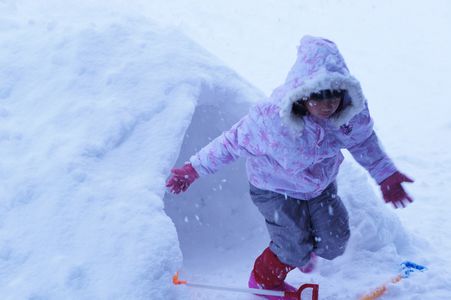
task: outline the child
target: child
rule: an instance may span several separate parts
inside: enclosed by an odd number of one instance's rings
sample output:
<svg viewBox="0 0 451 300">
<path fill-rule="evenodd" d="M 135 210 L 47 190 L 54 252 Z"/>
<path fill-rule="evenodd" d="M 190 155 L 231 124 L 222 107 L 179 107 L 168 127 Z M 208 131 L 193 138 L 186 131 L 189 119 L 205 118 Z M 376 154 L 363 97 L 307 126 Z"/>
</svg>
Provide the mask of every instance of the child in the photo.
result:
<svg viewBox="0 0 451 300">
<path fill-rule="evenodd" d="M 256 260 L 249 281 L 249 287 L 277 290 L 295 290 L 284 282 L 288 272 L 297 267 L 304 272 L 310 272 L 314 268 L 317 256 L 330 260 L 343 254 L 350 235 L 347 211 L 338 195 L 335 181 L 343 156 L 340 149 L 348 149 L 353 156 L 370 174 L 380 186 L 385 202 L 390 203 L 396 208 L 413 202 L 400 183 L 413 181 L 398 171 L 379 144 L 360 84 L 349 72 L 343 58 L 334 43 L 325 39 L 305 35 L 301 41 L 296 62 L 290 71 L 284 84 L 275 90 L 268 101 L 256 105 L 237 123 L 190 158 L 190 162 L 179 169 L 173 169 L 166 186 L 174 193 L 185 191 L 193 181 L 200 176 L 214 173 L 222 166 L 242 156 L 247 158 L 246 164 L 251 198 L 265 219 L 271 240 L 270 244 Z M 283 299 L 271 296 L 267 299 Z"/>
</svg>

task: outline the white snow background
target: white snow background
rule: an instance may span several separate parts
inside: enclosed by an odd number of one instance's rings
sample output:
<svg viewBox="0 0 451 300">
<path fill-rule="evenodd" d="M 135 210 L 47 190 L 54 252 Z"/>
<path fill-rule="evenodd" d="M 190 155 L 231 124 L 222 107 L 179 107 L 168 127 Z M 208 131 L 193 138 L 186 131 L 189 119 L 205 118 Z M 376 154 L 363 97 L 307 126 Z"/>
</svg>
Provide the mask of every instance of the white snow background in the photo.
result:
<svg viewBox="0 0 451 300">
<path fill-rule="evenodd" d="M 350 212 L 352 235 L 346 254 L 332 262 L 321 260 L 317 271 L 306 276 L 295 270 L 288 277 L 289 283 L 315 282 L 320 284 L 320 299 L 355 299 L 395 276 L 402 261 L 408 259 L 427 266 L 429 270 L 390 286 L 383 299 L 451 299 L 451 240 L 449 236 L 451 188 L 447 184 L 451 179 L 451 107 L 448 92 L 451 63 L 451 4 L 446 1 L 283 1 L 181 1 L 60 1 L 0 0 L 0 298 L 8 299 L 259 299 L 255 296 L 172 286 L 171 277 L 177 269 L 185 279 L 208 284 L 245 287 L 254 259 L 269 242 L 263 219 L 250 202 L 242 161 L 226 167 L 216 175 L 201 179 L 185 194 L 178 196 L 165 194 L 164 183 L 171 167 L 181 165 L 190 155 L 240 118 L 252 103 L 259 101 L 281 83 L 294 60 L 299 39 L 305 34 L 319 35 L 334 40 L 342 51 L 351 71 L 361 82 L 376 124 L 376 130 L 386 150 L 401 170 L 417 181 L 406 187 L 416 201 L 405 210 L 395 210 L 384 204 L 377 187 L 365 171 L 348 156 L 338 177 L 339 192 Z"/>
</svg>

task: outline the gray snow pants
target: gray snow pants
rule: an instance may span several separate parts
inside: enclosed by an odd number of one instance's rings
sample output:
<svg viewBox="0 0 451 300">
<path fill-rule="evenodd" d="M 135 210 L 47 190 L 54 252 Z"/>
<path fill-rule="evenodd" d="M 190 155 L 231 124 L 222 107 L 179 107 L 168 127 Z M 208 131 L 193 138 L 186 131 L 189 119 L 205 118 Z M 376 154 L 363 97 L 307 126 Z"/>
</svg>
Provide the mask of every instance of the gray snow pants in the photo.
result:
<svg viewBox="0 0 451 300">
<path fill-rule="evenodd" d="M 312 251 L 318 256 L 330 260 L 343 254 L 350 235 L 348 216 L 346 209 L 337 193 L 336 183 L 334 182 L 327 187 L 321 194 L 315 198 L 308 200 L 295 199 L 275 192 L 260 189 L 250 184 L 250 194 L 254 203 L 265 218 L 268 231 L 271 239 L 270 248 L 282 262 L 294 267 L 304 266 L 309 260 Z"/>
</svg>

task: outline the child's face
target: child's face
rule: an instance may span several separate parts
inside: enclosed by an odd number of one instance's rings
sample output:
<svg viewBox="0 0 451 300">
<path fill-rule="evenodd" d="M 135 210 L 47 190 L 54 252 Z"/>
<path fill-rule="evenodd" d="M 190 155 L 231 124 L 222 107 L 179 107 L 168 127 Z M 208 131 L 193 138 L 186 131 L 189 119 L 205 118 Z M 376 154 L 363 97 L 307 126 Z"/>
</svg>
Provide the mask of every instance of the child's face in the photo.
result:
<svg viewBox="0 0 451 300">
<path fill-rule="evenodd" d="M 314 116 L 323 119 L 327 119 L 335 113 L 339 106 L 341 102 L 341 98 L 339 97 L 335 97 L 331 98 L 322 100 L 312 100 L 310 99 L 305 101 L 305 106 L 309 113 Z"/>
</svg>

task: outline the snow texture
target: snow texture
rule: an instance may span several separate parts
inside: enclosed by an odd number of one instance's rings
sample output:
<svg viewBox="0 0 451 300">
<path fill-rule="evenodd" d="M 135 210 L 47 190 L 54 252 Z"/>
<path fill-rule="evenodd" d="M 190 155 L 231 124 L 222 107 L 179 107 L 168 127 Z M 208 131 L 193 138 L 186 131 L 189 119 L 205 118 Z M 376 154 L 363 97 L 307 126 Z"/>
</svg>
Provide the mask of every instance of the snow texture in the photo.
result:
<svg viewBox="0 0 451 300">
<path fill-rule="evenodd" d="M 163 209 L 164 182 L 177 153 L 196 106 L 203 100 L 221 93 L 235 101 L 252 97 L 253 89 L 205 51 L 177 31 L 161 28 L 142 20 L 120 20 L 108 24 L 85 26 L 60 26 L 45 22 L 3 21 L 1 39 L 6 46 L 1 51 L 1 119 L 0 136 L 1 174 L 0 288 L 3 299 L 135 299 L 175 297 L 175 289 L 171 289 L 171 276 L 181 265 L 181 254 L 175 228 Z"/>
<path fill-rule="evenodd" d="M 352 234 L 346 253 L 333 261 L 320 260 L 318 270 L 307 276 L 294 269 L 286 279 L 293 285 L 308 282 L 320 283 L 320 299 L 336 300 L 355 299 L 397 275 L 399 263 L 407 259 L 426 266 L 430 269 L 390 286 L 383 299 L 449 299 L 451 275 L 450 205 L 451 126 L 448 86 L 451 67 L 450 4 L 445 0 L 434 0 L 427 3 L 407 1 L 338 1 L 322 0 L 311 2 L 266 0 L 258 1 L 195 1 L 167 0 L 58 1 L 0 0 L 0 230 L 0 293 L 3 299 L 260 299 L 256 296 L 171 286 L 171 275 L 180 268 L 182 277 L 196 282 L 245 288 L 254 260 L 269 243 L 263 219 L 250 201 L 243 160 L 230 165 L 214 175 L 199 179 L 188 192 L 177 197 L 165 193 L 164 183 L 171 167 L 181 165 L 197 150 L 238 120 L 251 105 L 269 93 L 282 82 L 294 60 L 299 39 L 306 34 L 326 37 L 337 43 L 354 75 L 361 81 L 380 139 L 397 166 L 417 181 L 406 188 L 416 201 L 405 210 L 394 210 L 383 203 L 378 187 L 348 154 L 338 177 L 338 191 L 349 211 Z"/>
</svg>

